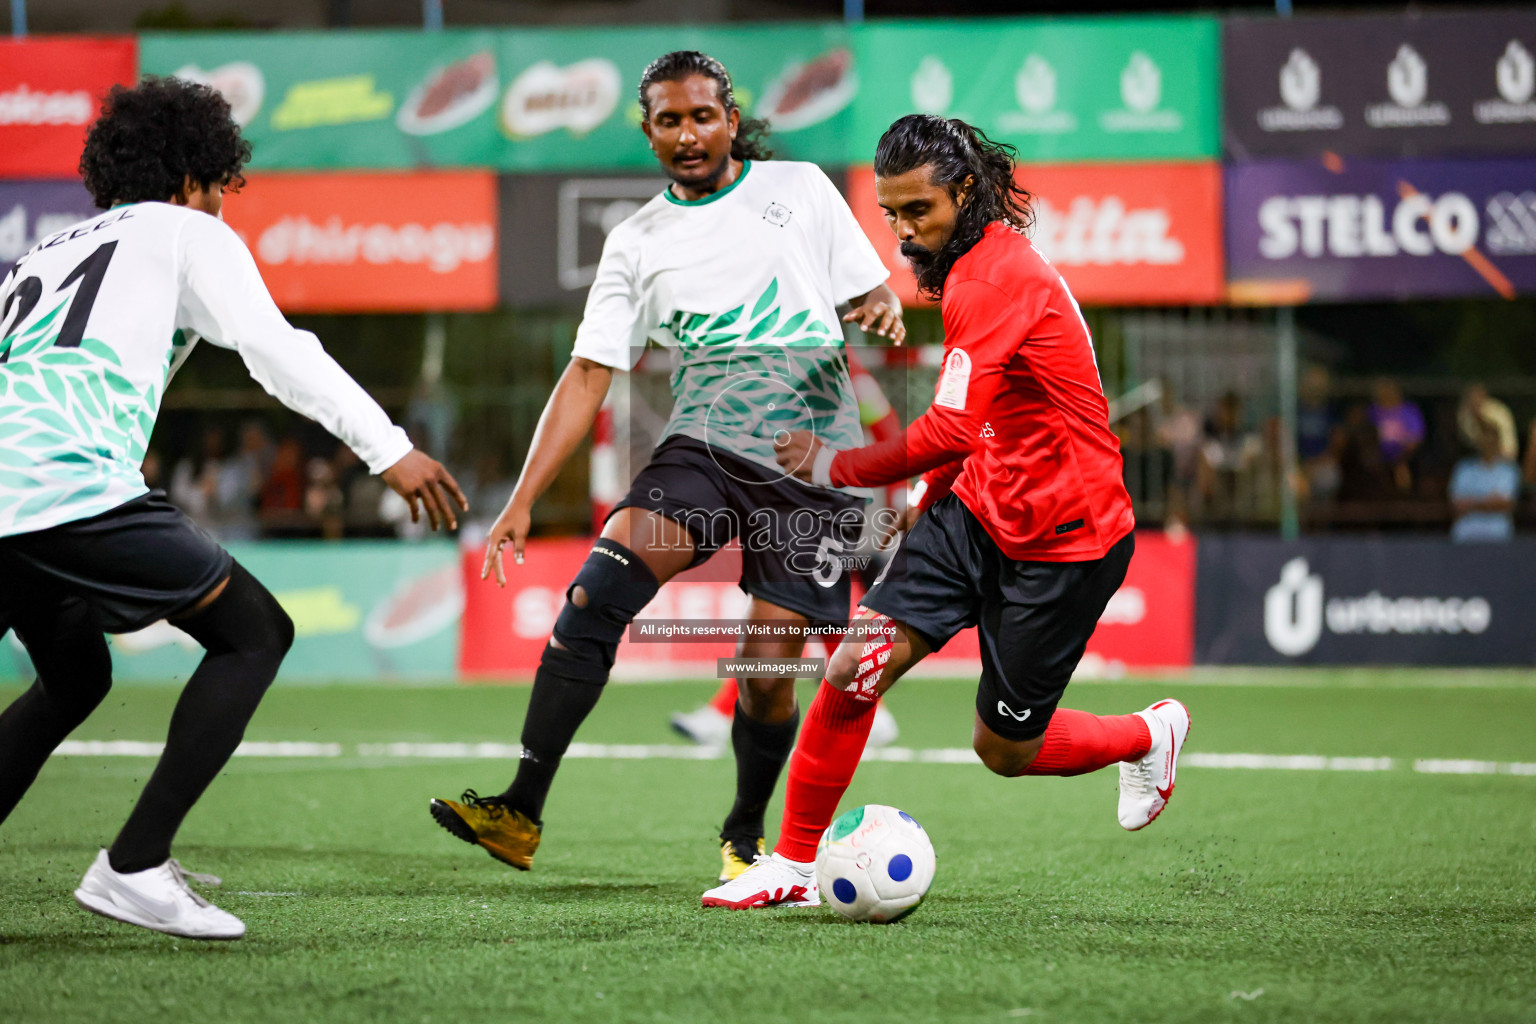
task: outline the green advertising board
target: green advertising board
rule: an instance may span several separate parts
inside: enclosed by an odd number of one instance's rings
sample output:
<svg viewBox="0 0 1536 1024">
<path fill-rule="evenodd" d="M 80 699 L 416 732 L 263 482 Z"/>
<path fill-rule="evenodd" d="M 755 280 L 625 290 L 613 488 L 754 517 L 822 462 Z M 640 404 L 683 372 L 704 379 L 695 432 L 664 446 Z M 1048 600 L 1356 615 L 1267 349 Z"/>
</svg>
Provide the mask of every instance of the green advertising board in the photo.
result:
<svg viewBox="0 0 1536 1024">
<path fill-rule="evenodd" d="M 842 163 L 849 111 L 858 84 L 847 30 L 836 24 L 791 24 L 754 28 L 712 29 L 665 27 L 627 29 L 407 32 L 152 34 L 141 37 L 141 69 L 146 73 L 179 75 L 209 82 L 225 93 L 254 148 L 253 168 L 331 168 L 486 167 L 515 171 L 647 167 L 654 161 L 639 127 L 638 80 L 649 61 L 670 50 L 696 48 L 714 54 L 731 69 L 740 104 L 749 115 L 771 117 L 778 157 Z"/>
<path fill-rule="evenodd" d="M 1022 160 L 1033 162 L 1210 158 L 1218 155 L 1219 22 L 1216 18 L 1171 16 L 1064 19 L 873 23 L 856 34 L 856 50 L 862 79 L 852 118 L 851 162 L 869 162 L 881 133 L 896 119 L 913 111 L 960 118 L 1017 147 Z"/>
<path fill-rule="evenodd" d="M 1219 30 L 1213 17 L 1173 17 L 883 22 L 851 29 L 834 23 L 718 28 L 533 29 L 508 31 L 149 34 L 141 37 L 141 69 L 152 74 L 176 74 L 210 82 L 225 92 L 254 147 L 253 168 L 338 168 L 483 167 L 512 171 L 648 168 L 653 160 L 639 129 L 638 80 L 649 60 L 671 49 L 699 48 L 717 57 L 730 69 L 745 113 L 771 122 L 776 156 L 834 165 L 869 162 L 880 133 L 897 117 L 917 110 L 960 117 L 1019 147 L 1023 159 L 1037 162 L 1208 158 L 1218 154 Z"/>
<path fill-rule="evenodd" d="M 457 547 L 451 542 L 421 543 L 352 541 L 230 543 L 227 549 L 272 592 L 295 622 L 295 642 L 280 671 L 280 680 L 450 679 L 456 674 L 460 623 L 464 601 Z M 184 682 L 201 659 L 201 648 L 184 633 L 161 621 L 138 633 L 109 637 L 116 680 Z M 24 650 L 12 634 L 0 639 L 0 679 L 31 678 Z"/>
</svg>

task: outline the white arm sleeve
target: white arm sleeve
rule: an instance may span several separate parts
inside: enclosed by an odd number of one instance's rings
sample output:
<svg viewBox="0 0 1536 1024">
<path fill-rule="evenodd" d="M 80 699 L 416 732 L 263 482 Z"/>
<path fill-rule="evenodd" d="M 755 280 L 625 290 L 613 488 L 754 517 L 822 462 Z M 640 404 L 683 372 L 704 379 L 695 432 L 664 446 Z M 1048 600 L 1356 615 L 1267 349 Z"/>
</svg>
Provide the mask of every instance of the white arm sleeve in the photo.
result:
<svg viewBox="0 0 1536 1024">
<path fill-rule="evenodd" d="M 822 220 L 828 241 L 828 270 L 835 300 L 839 302 L 864 295 L 887 280 L 889 273 L 845 200 L 834 184 L 819 167 L 811 164 L 811 170 L 819 180 L 821 196 Z"/>
<path fill-rule="evenodd" d="M 190 217 L 180 236 L 181 291 L 178 323 L 216 345 L 239 352 L 253 379 L 284 405 L 316 421 L 349 446 L 377 475 L 411 452 L 412 444 L 403 430 L 393 424 L 379 404 L 329 356 L 312 333 L 296 329 L 285 320 L 264 285 L 253 257 L 234 231 L 213 216 Z"/>
<path fill-rule="evenodd" d="M 581 357 L 611 368 L 629 371 L 637 363 L 645 345 L 645 335 L 639 330 L 641 318 L 640 300 L 631 233 L 621 225 L 608 234 L 573 347 L 572 357 Z"/>
</svg>

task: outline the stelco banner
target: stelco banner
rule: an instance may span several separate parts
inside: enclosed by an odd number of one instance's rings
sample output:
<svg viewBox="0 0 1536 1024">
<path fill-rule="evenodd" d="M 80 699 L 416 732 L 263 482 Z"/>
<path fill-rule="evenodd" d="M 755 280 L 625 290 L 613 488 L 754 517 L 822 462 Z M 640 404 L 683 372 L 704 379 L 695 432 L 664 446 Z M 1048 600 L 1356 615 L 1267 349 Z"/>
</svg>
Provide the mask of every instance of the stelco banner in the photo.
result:
<svg viewBox="0 0 1536 1024">
<path fill-rule="evenodd" d="M 1101 166 L 1030 166 L 1019 169 L 1018 181 L 1032 193 L 1035 224 L 1030 234 L 1038 247 L 1058 267 L 1079 302 L 1093 304 L 1201 304 L 1221 301 L 1224 287 L 1221 229 L 1222 187 L 1220 167 L 1215 162 Z M 891 285 L 905 304 L 917 302 L 915 280 L 875 199 L 875 179 L 872 169 L 862 168 L 848 172 L 848 199 L 858 219 L 892 274 Z"/>
<path fill-rule="evenodd" d="M 136 47 L 132 38 L 86 37 L 56 37 L 44 39 L 0 40 L 0 177 L 76 177 L 87 127 L 97 115 L 102 98 L 114 84 L 130 85 L 135 81 Z"/>
<path fill-rule="evenodd" d="M 856 34 L 862 81 L 853 119 L 849 162 L 870 163 L 878 139 L 893 120 L 914 112 L 961 118 L 981 128 L 991 137 L 1015 145 L 1026 162 L 1201 158 L 1217 156 L 1218 21 L 1208 17 L 1174 17 L 1091 19 L 927 21 L 870 25 Z"/>
<path fill-rule="evenodd" d="M 224 217 L 251 249 L 265 281 L 280 307 L 291 312 L 379 311 L 384 312 L 484 310 L 496 304 L 497 231 L 496 182 L 490 171 L 330 174 L 253 174 L 242 192 L 225 199 Z"/>
<path fill-rule="evenodd" d="M 82 185 L 72 181 L 0 181 L 0 277 L 4 276 L 14 262 L 42 238 L 100 212 Z"/>
<path fill-rule="evenodd" d="M 1515 295 L 1536 290 L 1536 159 L 1456 161 L 1375 161 L 1332 157 L 1322 162 L 1274 161 L 1229 165 L 1226 188 L 1228 267 L 1232 300 L 1253 303 Z"/>
<path fill-rule="evenodd" d="M 1528 9 L 1393 17 L 1329 17 L 1227 20 L 1223 25 L 1225 147 L 1236 160 L 1272 156 L 1313 156 L 1326 152 L 1371 157 L 1531 153 L 1536 148 L 1536 13 Z"/>
<path fill-rule="evenodd" d="M 1299 664 L 1536 665 L 1536 595 L 1529 583 L 1536 574 L 1536 543 L 1526 540 L 1504 545 L 1454 545 L 1445 540 L 1339 538 L 1294 542 L 1215 535 L 1199 541 L 1195 658 L 1203 664 Z"/>
<path fill-rule="evenodd" d="M 513 170 L 647 167 L 655 161 L 641 132 L 637 86 L 642 71 L 653 58 L 675 49 L 702 49 L 730 68 L 743 112 L 771 121 L 777 156 L 840 163 L 848 109 L 859 85 L 847 32 L 840 24 L 720 29 L 666 27 L 630 29 L 479 31 L 145 35 L 140 45 L 143 70 L 208 82 L 225 93 L 254 148 L 255 168 L 477 166 Z"/>
</svg>

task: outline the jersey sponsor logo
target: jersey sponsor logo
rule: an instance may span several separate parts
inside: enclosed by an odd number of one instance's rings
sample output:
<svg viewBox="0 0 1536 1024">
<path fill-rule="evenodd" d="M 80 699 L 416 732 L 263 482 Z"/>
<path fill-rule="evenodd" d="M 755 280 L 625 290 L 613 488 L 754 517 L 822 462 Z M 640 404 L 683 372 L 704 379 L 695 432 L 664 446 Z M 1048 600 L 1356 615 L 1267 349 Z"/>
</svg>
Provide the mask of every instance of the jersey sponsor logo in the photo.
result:
<svg viewBox="0 0 1536 1024">
<path fill-rule="evenodd" d="M 944 371 L 939 384 L 934 405 L 962 411 L 966 408 L 966 403 L 971 370 L 971 359 L 963 349 L 955 348 L 946 358 Z"/>
<path fill-rule="evenodd" d="M 1007 705 L 1003 701 L 999 700 L 997 706 L 999 712 L 1007 715 L 1017 721 L 1022 722 L 1028 719 L 1032 713 L 1032 709 L 1027 708 L 1021 713 L 1016 712 Z"/>
<path fill-rule="evenodd" d="M 788 225 L 793 215 L 791 210 L 779 203 L 773 202 L 764 210 L 763 219 L 774 225 L 782 228 Z"/>
</svg>

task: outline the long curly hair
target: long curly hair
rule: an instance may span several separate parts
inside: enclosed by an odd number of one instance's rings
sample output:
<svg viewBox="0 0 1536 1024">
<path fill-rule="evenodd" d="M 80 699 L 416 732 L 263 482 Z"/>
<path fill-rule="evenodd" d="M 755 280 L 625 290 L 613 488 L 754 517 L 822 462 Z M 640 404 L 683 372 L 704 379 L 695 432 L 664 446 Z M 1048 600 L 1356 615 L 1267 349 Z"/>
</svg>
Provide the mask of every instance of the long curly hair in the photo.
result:
<svg viewBox="0 0 1536 1024">
<path fill-rule="evenodd" d="M 115 85 L 106 97 L 98 117 L 89 129 L 79 167 L 83 182 L 98 207 L 105 209 L 120 203 L 169 200 L 181 194 L 188 180 L 205 189 L 218 185 L 235 192 L 245 183 L 241 172 L 252 151 L 232 117 L 230 105 L 215 89 L 171 77 L 146 76 L 133 89 Z"/>
<path fill-rule="evenodd" d="M 1024 233 L 1033 225 L 1032 196 L 1015 181 L 1016 149 L 1006 144 L 990 140 L 983 131 L 961 120 L 916 113 L 898 119 L 887 130 L 877 144 L 874 166 L 876 177 L 894 177 L 927 165 L 931 170 L 931 183 L 944 186 L 954 198 L 964 192 L 951 238 L 937 252 L 903 250 L 912 261 L 921 294 L 936 300 L 942 297 L 944 282 L 953 264 L 979 241 L 988 225 L 999 220 Z"/>
<path fill-rule="evenodd" d="M 701 75 L 716 81 L 720 99 L 727 113 L 740 110 L 735 98 L 731 78 L 721 62 L 699 51 L 681 50 L 667 53 L 653 60 L 642 73 L 638 89 L 640 106 L 645 117 L 650 117 L 648 90 L 650 86 L 659 82 L 677 82 L 694 75 Z M 768 146 L 769 125 L 766 121 L 742 116 L 731 149 L 731 157 L 738 160 L 766 160 L 773 156 Z"/>
</svg>

